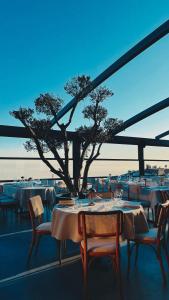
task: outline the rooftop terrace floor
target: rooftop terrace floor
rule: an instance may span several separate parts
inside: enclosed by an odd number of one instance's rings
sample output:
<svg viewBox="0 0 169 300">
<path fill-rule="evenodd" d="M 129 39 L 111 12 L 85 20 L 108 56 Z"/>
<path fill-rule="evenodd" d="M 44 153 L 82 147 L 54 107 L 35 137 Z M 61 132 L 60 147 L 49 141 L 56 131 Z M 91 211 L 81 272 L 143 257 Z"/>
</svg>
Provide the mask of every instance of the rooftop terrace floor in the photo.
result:
<svg viewBox="0 0 169 300">
<path fill-rule="evenodd" d="M 61 268 L 58 264 L 56 241 L 49 237 L 42 238 L 37 255 L 33 255 L 30 265 L 26 264 L 29 245 L 31 238 L 31 229 L 29 221 L 26 217 L 19 220 L 15 213 L 10 213 L 5 216 L 0 215 L 0 300 L 20 299 L 25 300 L 51 300 L 55 299 L 62 300 L 78 300 L 83 299 L 83 281 L 81 264 L 78 245 L 68 240 L 67 247 L 67 252 L 63 260 Z M 136 268 L 132 262 L 131 274 L 128 280 L 126 275 L 127 263 L 127 254 L 126 245 L 124 241 L 121 248 L 122 260 L 121 264 L 124 294 L 124 299 L 129 300 L 141 299 L 150 300 L 169 300 L 169 277 L 167 274 L 168 283 L 166 288 L 163 287 L 160 269 L 152 249 L 148 247 L 140 247 L 138 263 Z M 89 286 L 90 299 L 105 300 L 114 299 L 118 299 L 118 290 L 114 274 L 113 274 L 111 262 L 107 259 L 104 259 L 90 267 Z M 166 273 L 169 274 L 166 264 L 165 263 Z"/>
</svg>

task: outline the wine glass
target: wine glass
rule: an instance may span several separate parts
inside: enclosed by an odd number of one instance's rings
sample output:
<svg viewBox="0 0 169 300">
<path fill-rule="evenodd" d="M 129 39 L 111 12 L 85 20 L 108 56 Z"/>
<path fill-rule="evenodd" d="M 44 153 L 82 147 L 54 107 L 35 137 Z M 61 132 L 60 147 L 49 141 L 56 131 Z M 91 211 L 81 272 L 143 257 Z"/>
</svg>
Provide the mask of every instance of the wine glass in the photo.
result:
<svg viewBox="0 0 169 300">
<path fill-rule="evenodd" d="M 117 205 L 121 203 L 120 202 L 122 199 L 123 193 L 123 189 L 119 189 L 121 190 L 116 190 L 114 194 L 115 201 Z"/>
</svg>

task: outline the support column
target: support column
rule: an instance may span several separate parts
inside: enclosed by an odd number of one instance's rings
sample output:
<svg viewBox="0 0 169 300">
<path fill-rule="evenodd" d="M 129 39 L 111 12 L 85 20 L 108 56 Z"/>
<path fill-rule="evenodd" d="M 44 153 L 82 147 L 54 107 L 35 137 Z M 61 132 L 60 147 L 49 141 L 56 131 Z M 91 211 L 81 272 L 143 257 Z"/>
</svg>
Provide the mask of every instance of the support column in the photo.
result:
<svg viewBox="0 0 169 300">
<path fill-rule="evenodd" d="M 74 185 L 76 189 L 77 191 L 79 186 L 79 185 L 80 169 L 79 171 L 80 159 L 80 146 L 81 144 L 79 140 L 78 139 L 73 141 L 73 147 L 72 151 L 73 157 L 73 175 Z"/>
<path fill-rule="evenodd" d="M 138 154 L 139 166 L 139 170 L 140 176 L 144 176 L 144 146 L 140 145 L 138 145 Z"/>
</svg>

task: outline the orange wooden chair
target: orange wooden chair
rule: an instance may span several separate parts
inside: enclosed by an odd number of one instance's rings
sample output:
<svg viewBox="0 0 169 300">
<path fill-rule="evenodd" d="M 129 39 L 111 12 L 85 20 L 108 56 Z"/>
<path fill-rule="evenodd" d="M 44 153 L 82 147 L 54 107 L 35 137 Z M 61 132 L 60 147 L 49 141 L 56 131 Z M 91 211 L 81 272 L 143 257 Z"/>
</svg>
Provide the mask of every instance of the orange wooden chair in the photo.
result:
<svg viewBox="0 0 169 300">
<path fill-rule="evenodd" d="M 95 258 L 99 257 L 108 256 L 112 258 L 113 264 L 119 279 L 120 294 L 122 295 L 121 275 L 120 264 L 120 245 L 119 238 L 122 232 L 122 211 L 96 212 L 83 211 L 79 213 L 78 218 L 79 230 L 79 234 L 82 235 L 82 239 L 80 248 L 81 250 L 81 254 L 83 270 L 84 280 L 84 289 L 86 296 L 88 293 L 88 268 L 91 261 Z M 114 230 L 110 229 L 110 232 L 101 232 L 101 229 L 99 229 L 99 233 L 91 228 L 89 228 L 89 224 L 93 224 L 93 218 L 95 218 L 95 224 L 98 224 L 96 220 L 101 223 L 101 217 L 111 217 L 110 222 L 112 219 L 113 229 Z"/>
<path fill-rule="evenodd" d="M 160 196 L 161 200 L 161 203 L 165 203 L 168 199 L 169 201 L 169 192 L 165 190 L 161 190 L 160 193 L 161 198 Z"/>
<path fill-rule="evenodd" d="M 132 249 L 129 242 L 134 242 L 133 246 L 135 246 L 136 250 L 135 263 L 137 262 L 139 245 L 147 245 L 151 246 L 154 250 L 160 265 L 164 286 L 166 283 L 166 276 L 162 260 L 161 251 L 162 247 L 164 250 L 168 265 L 169 267 L 169 258 L 166 241 L 166 226 L 169 215 L 169 201 L 164 202 L 166 203 L 160 204 L 159 204 L 156 215 L 156 227 L 152 228 L 151 227 L 147 233 L 140 234 L 136 234 L 135 238 L 131 240 L 127 239 L 128 259 L 128 274 L 129 276 L 130 268 L 130 258 L 133 247 Z"/>
<path fill-rule="evenodd" d="M 165 191 L 161 190 L 160 192 L 161 198 L 161 203 L 167 203 L 165 202 L 169 200 L 169 192 L 164 190 Z M 169 240 L 169 219 L 168 217 L 167 223 L 168 227 L 167 225 L 167 240 Z"/>
<path fill-rule="evenodd" d="M 28 256 L 28 260 L 30 259 L 34 248 L 36 248 L 35 250 L 37 251 L 41 237 L 45 235 L 51 235 L 51 222 L 41 222 L 43 221 L 43 217 L 44 209 L 42 201 L 40 196 L 33 196 L 35 197 L 31 197 L 28 202 L 28 206 L 30 215 L 32 227 L 32 240 Z M 61 241 L 57 241 L 59 254 L 59 262 L 61 265 Z"/>
<path fill-rule="evenodd" d="M 109 192 L 104 192 L 96 193 L 96 197 L 97 196 L 103 199 L 110 198 L 112 198 L 113 194 L 113 192 L 111 191 L 107 191 Z"/>
</svg>

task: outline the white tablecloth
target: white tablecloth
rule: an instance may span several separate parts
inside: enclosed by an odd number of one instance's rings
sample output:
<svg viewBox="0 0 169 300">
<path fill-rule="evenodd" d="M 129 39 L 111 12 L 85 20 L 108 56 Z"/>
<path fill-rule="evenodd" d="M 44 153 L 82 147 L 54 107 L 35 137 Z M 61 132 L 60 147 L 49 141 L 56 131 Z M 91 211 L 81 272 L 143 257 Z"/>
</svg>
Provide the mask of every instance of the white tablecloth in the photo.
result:
<svg viewBox="0 0 169 300">
<path fill-rule="evenodd" d="M 15 197 L 15 195 L 18 188 L 31 187 L 36 186 L 34 185 L 38 185 L 39 187 L 40 181 L 17 181 L 15 182 L 8 182 L 2 183 L 0 184 L 2 188 L 2 192 L 6 195 L 10 197 L 16 198 Z"/>
<path fill-rule="evenodd" d="M 125 201 L 115 202 L 111 201 L 109 202 L 104 202 L 96 203 L 95 206 L 85 206 L 77 208 L 75 207 L 60 208 L 57 206 L 53 209 L 52 220 L 52 236 L 57 239 L 63 240 L 69 239 L 76 242 L 83 240 L 78 231 L 78 215 L 79 211 L 85 210 L 96 211 L 108 211 L 120 209 L 124 214 L 124 236 L 130 238 L 134 238 L 135 233 L 146 232 L 148 231 L 148 226 L 144 212 L 143 208 L 141 206 L 137 206 L 133 203 Z M 105 232 L 106 228 L 110 233 L 110 226 L 113 226 L 112 217 L 108 216 L 104 216 L 104 221 L 102 216 L 99 223 L 97 218 L 97 223 L 96 225 L 93 219 L 92 226 L 99 228 Z M 132 204 L 135 209 L 128 208 L 124 206 L 130 205 Z"/>
<path fill-rule="evenodd" d="M 150 202 L 150 206 L 153 208 L 159 203 L 162 201 L 160 191 L 168 191 L 169 193 L 169 187 L 167 186 L 158 186 L 144 187 L 137 184 L 131 184 L 133 185 L 129 185 L 129 198 L 132 202 L 132 200 L 136 200 L 141 201 L 141 200 L 148 201 Z"/>
<path fill-rule="evenodd" d="M 145 187 L 140 190 L 139 197 L 138 199 L 141 200 L 146 200 L 150 201 L 150 204 L 153 209 L 159 202 L 160 204 L 161 200 L 162 202 L 161 195 L 160 191 L 168 191 L 169 193 L 169 187 L 159 186 L 155 187 Z"/>
<path fill-rule="evenodd" d="M 55 197 L 56 195 L 54 187 L 44 187 L 40 186 L 42 187 L 29 187 L 21 188 L 17 189 L 15 197 L 19 204 L 20 208 L 24 209 L 22 210 L 27 210 L 27 203 L 30 197 L 38 195 L 40 195 L 43 201 L 49 200 L 47 201 L 49 201 L 51 205 L 55 203 Z"/>
</svg>

